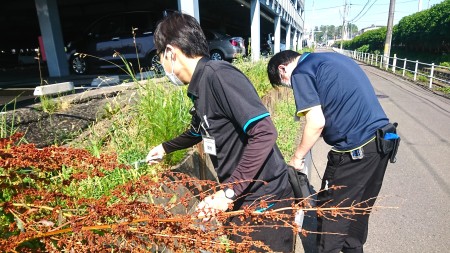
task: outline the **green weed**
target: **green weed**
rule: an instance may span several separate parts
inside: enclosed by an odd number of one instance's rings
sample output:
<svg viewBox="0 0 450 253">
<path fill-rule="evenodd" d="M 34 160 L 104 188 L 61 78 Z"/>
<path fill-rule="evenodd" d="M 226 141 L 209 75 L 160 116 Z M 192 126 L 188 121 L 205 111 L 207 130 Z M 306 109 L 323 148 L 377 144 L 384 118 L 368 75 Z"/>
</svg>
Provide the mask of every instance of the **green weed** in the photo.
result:
<svg viewBox="0 0 450 253">
<path fill-rule="evenodd" d="M 15 113 L 14 115 L 15 108 L 14 109 L 13 108 L 13 113 L 11 115 L 11 120 L 8 120 L 7 107 L 7 105 L 5 105 L 0 112 L 0 138 L 5 138 L 15 133 L 14 121 L 15 119 Z M 15 101 L 14 99 L 14 108 L 15 107 Z"/>
<path fill-rule="evenodd" d="M 289 162 L 289 160 L 293 155 L 295 151 L 296 147 L 296 143 L 300 136 L 300 123 L 295 121 L 294 115 L 296 110 L 295 103 L 293 95 L 292 90 L 289 89 L 283 93 L 282 98 L 276 102 L 272 115 L 272 119 L 276 127 L 278 134 L 277 144 L 279 148 L 285 159 Z M 285 89 L 284 87 L 279 89 Z"/>
<path fill-rule="evenodd" d="M 272 87 L 268 79 L 267 72 L 267 67 L 268 59 L 262 59 L 256 62 L 252 62 L 240 61 L 235 64 L 234 65 L 244 73 L 249 79 L 254 86 L 260 97 L 263 97 Z"/>
</svg>

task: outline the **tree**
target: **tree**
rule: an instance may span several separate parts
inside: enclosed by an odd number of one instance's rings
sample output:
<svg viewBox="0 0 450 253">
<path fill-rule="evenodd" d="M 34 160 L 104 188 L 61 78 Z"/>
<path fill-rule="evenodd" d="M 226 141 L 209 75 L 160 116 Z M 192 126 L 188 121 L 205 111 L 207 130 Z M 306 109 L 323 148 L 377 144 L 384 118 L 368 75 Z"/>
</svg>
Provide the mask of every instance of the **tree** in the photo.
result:
<svg viewBox="0 0 450 253">
<path fill-rule="evenodd" d="M 407 49 L 419 51 L 442 52 L 450 52 L 450 0 L 446 0 L 441 3 L 433 6 L 430 9 L 413 14 L 405 17 L 400 20 L 394 32 L 393 40 L 395 44 L 405 46 Z"/>
</svg>

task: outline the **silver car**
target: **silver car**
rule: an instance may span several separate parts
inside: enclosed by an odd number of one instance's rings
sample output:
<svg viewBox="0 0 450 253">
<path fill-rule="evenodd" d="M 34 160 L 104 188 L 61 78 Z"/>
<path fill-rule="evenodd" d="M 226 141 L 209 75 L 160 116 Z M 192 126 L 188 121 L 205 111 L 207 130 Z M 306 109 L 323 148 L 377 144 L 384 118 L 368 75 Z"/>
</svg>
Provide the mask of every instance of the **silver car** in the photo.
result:
<svg viewBox="0 0 450 253">
<path fill-rule="evenodd" d="M 204 30 L 204 33 L 208 42 L 209 49 L 210 53 L 210 59 L 215 60 L 232 60 L 240 55 L 245 57 L 246 53 L 244 42 L 244 39 L 241 37 L 235 37 L 225 34 L 210 30 Z"/>
</svg>

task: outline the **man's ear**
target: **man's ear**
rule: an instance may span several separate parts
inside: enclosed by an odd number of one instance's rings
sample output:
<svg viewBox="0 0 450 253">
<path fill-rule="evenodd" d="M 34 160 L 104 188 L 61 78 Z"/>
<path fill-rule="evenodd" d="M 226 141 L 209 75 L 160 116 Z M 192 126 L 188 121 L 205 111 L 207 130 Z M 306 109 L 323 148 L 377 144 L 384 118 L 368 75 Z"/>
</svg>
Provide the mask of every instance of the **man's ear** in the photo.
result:
<svg viewBox="0 0 450 253">
<path fill-rule="evenodd" d="M 176 54 L 175 53 L 175 49 L 172 45 L 168 44 L 166 47 L 167 53 L 166 52 L 166 57 L 171 60 L 173 60 L 171 59 L 175 60 L 174 58 Z"/>
<path fill-rule="evenodd" d="M 278 67 L 279 74 L 285 74 L 286 72 L 286 65 L 280 64 Z"/>
</svg>

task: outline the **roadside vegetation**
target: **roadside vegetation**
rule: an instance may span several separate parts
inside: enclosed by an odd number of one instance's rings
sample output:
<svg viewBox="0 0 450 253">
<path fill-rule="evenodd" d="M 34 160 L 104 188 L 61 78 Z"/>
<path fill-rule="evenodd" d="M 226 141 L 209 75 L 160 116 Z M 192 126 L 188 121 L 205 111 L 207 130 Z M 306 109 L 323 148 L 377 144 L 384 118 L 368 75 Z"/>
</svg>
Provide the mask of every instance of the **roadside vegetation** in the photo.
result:
<svg viewBox="0 0 450 253">
<path fill-rule="evenodd" d="M 400 58 L 406 58 L 412 60 L 419 60 L 420 62 L 431 63 L 433 62 L 438 65 L 446 66 L 450 65 L 450 30 L 450 0 L 446 0 L 428 9 L 405 17 L 400 20 L 398 24 L 393 27 L 393 36 L 391 54 L 396 54 Z M 349 50 L 355 50 L 367 53 L 379 54 L 383 54 L 384 46 L 386 35 L 386 27 L 366 32 L 350 41 L 343 42 L 343 48 Z"/>
</svg>

